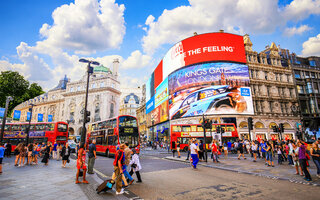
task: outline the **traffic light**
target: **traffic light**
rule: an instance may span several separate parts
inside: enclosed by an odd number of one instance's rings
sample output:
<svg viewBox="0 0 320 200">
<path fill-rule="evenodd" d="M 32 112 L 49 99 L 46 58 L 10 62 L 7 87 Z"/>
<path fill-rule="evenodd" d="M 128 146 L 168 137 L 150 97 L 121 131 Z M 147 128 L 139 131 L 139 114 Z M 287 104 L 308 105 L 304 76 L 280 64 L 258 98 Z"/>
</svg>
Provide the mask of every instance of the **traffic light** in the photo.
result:
<svg viewBox="0 0 320 200">
<path fill-rule="evenodd" d="M 219 134 L 221 131 L 221 127 L 219 126 L 216 127 L 216 132 Z"/>
<path fill-rule="evenodd" d="M 282 134 L 284 131 L 284 125 L 285 124 L 281 123 L 279 125 L 279 130 Z"/>
<path fill-rule="evenodd" d="M 90 111 L 86 111 L 86 117 L 85 118 L 86 122 L 85 120 L 86 123 L 90 122 L 90 113 L 91 115 Z"/>
<path fill-rule="evenodd" d="M 277 127 L 278 126 L 273 126 L 272 129 L 273 127 L 273 132 L 277 133 L 278 132 Z"/>
<path fill-rule="evenodd" d="M 222 135 L 225 131 L 225 129 L 221 127 L 220 128 L 221 133 Z"/>
<path fill-rule="evenodd" d="M 249 130 L 253 130 L 253 121 L 252 117 L 249 117 L 248 120 L 248 126 Z"/>
<path fill-rule="evenodd" d="M 205 119 L 202 124 L 202 126 L 206 129 L 212 129 L 212 121 L 209 119 Z"/>
</svg>

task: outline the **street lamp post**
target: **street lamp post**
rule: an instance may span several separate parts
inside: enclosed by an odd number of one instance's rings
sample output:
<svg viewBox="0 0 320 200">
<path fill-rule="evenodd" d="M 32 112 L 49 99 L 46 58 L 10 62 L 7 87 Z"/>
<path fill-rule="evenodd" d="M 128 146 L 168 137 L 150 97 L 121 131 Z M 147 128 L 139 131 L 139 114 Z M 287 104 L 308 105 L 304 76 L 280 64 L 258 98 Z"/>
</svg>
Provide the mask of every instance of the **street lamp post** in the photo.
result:
<svg viewBox="0 0 320 200">
<path fill-rule="evenodd" d="M 31 108 L 29 108 L 30 113 L 30 117 L 27 130 L 26 144 L 28 145 L 29 139 L 29 135 L 31 124 L 32 117 L 33 109 L 34 104 L 30 104 L 31 106 Z"/>
<path fill-rule="evenodd" d="M 0 142 L 2 142 L 3 138 L 5 125 L 6 121 L 6 119 L 8 108 L 10 101 L 11 101 L 14 99 L 10 96 L 8 96 L 6 100 L 5 110 L 2 122 L 1 134 L 0 138 Z"/>
<path fill-rule="evenodd" d="M 87 60 L 82 58 L 82 59 L 79 60 L 79 62 L 88 63 L 87 68 L 87 84 L 86 89 L 85 102 L 85 106 L 83 116 L 83 124 L 82 128 L 81 137 L 80 143 L 83 144 L 85 143 L 86 133 L 86 126 L 88 113 L 87 110 L 88 95 L 89 85 L 89 78 L 91 73 L 93 73 L 93 68 L 89 65 L 91 64 L 95 65 L 99 65 L 99 62 L 94 61 L 90 60 Z"/>
</svg>

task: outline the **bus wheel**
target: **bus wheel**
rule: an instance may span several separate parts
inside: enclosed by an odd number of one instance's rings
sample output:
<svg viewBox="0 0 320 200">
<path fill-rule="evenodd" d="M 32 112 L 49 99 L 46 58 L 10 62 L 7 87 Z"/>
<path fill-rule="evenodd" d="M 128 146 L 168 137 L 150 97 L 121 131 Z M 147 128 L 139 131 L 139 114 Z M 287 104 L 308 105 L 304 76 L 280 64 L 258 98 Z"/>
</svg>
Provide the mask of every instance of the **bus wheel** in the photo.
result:
<svg viewBox="0 0 320 200">
<path fill-rule="evenodd" d="M 110 157 L 108 148 L 105 153 L 105 155 L 106 157 Z"/>
<path fill-rule="evenodd" d="M 187 152 L 188 151 L 188 147 L 184 147 L 183 151 Z"/>
</svg>

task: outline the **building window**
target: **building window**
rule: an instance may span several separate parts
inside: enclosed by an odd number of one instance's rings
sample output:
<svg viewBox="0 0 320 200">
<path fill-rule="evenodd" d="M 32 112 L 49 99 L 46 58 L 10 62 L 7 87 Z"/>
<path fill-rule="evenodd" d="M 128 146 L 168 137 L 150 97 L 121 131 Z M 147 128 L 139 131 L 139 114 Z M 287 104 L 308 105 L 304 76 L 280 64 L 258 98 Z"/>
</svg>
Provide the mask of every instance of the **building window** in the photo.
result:
<svg viewBox="0 0 320 200">
<path fill-rule="evenodd" d="M 112 102 L 110 105 L 110 117 L 108 118 L 112 118 L 114 115 L 114 105 Z"/>
<path fill-rule="evenodd" d="M 300 71 L 295 71 L 295 78 L 301 78 L 300 73 Z"/>
<path fill-rule="evenodd" d="M 100 84 L 100 87 L 104 87 L 105 85 L 104 81 L 103 83 L 102 81 Z"/>
<path fill-rule="evenodd" d="M 94 82 L 92 85 L 92 88 L 96 88 L 96 84 Z"/>
<path fill-rule="evenodd" d="M 310 73 L 309 72 L 305 72 L 305 78 L 310 78 Z"/>
<path fill-rule="evenodd" d="M 315 78 L 315 73 L 313 72 L 311 72 L 311 78 Z"/>
<path fill-rule="evenodd" d="M 307 82 L 307 93 L 313 93 L 312 83 L 311 82 Z"/>
<path fill-rule="evenodd" d="M 313 98 L 311 98 L 309 102 L 310 104 L 310 109 L 312 113 L 316 113 L 316 111 L 315 102 Z"/>
<path fill-rule="evenodd" d="M 310 66 L 315 67 L 316 67 L 316 62 L 314 60 L 310 60 L 309 62 Z"/>
<path fill-rule="evenodd" d="M 78 86 L 77 89 L 77 91 L 80 91 L 81 90 L 81 86 Z"/>
<path fill-rule="evenodd" d="M 267 95 L 270 96 L 270 88 L 271 87 L 267 86 Z"/>
<path fill-rule="evenodd" d="M 97 103 L 96 102 L 95 109 L 94 121 L 100 121 L 101 120 L 100 115 L 100 105 L 101 104 Z"/>
<path fill-rule="evenodd" d="M 269 104 L 270 112 L 273 112 L 273 102 L 271 101 L 269 101 Z"/>
<path fill-rule="evenodd" d="M 304 100 L 302 100 L 301 102 L 300 100 L 301 108 L 302 113 L 309 113 L 307 105 L 307 102 Z"/>
<path fill-rule="evenodd" d="M 299 85 L 297 85 L 297 90 L 299 94 L 304 94 L 303 86 Z"/>
<path fill-rule="evenodd" d="M 72 86 L 70 89 L 70 92 L 73 92 L 74 88 Z"/>
<path fill-rule="evenodd" d="M 314 91 L 315 93 L 319 93 L 318 83 L 316 82 L 314 82 L 313 86 L 314 84 Z"/>
<path fill-rule="evenodd" d="M 268 72 L 265 72 L 265 80 L 268 80 Z"/>
<path fill-rule="evenodd" d="M 254 70 L 250 70 L 251 79 L 252 78 L 254 78 Z"/>
</svg>

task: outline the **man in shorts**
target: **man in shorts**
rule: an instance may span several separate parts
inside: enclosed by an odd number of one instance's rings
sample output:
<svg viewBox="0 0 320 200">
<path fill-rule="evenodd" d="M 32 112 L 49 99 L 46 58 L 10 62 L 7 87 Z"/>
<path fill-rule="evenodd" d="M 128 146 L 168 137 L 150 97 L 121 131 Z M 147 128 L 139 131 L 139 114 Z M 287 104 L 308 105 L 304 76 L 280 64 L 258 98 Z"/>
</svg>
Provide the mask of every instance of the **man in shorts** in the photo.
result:
<svg viewBox="0 0 320 200">
<path fill-rule="evenodd" d="M 262 154 L 262 156 L 265 160 L 266 165 L 267 164 L 266 153 L 267 145 L 266 145 L 264 140 L 262 140 L 260 146 L 260 150 Z"/>
<path fill-rule="evenodd" d="M 2 174 L 2 163 L 5 151 L 5 149 L 2 143 L 0 143 L 0 174 Z"/>
</svg>

